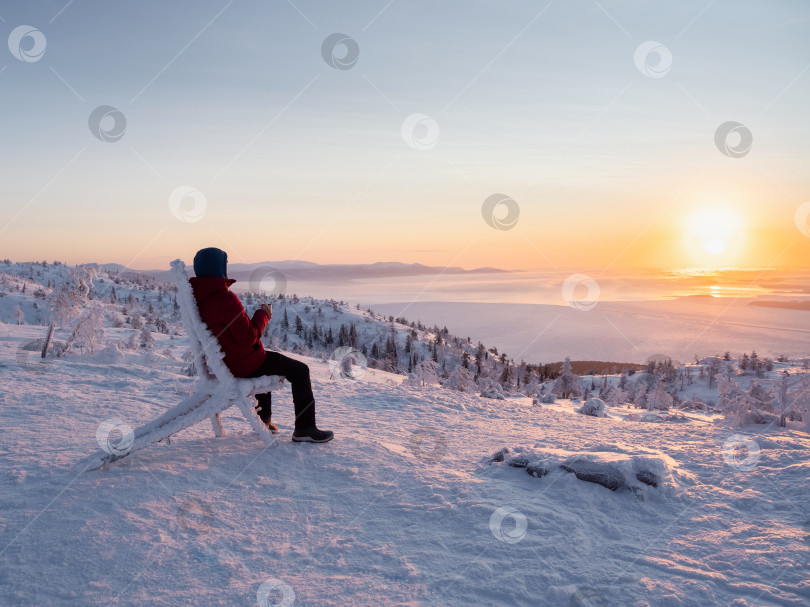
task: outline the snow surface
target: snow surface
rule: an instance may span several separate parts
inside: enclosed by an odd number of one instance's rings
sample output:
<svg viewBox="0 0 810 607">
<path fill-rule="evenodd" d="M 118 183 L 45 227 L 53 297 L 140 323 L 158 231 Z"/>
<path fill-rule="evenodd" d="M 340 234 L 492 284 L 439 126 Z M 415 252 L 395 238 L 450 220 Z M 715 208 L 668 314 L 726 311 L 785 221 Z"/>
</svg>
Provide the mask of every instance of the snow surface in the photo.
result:
<svg viewBox="0 0 810 607">
<path fill-rule="evenodd" d="M 806 605 L 810 602 L 809 435 L 792 428 L 727 428 L 709 414 L 688 412 L 685 422 L 635 423 L 624 420 L 634 409 L 607 406 L 605 419 L 579 415 L 569 400 L 534 407 L 526 396 L 494 400 L 434 387 L 400 387 L 402 377 L 368 369 L 360 381 L 331 380 L 328 363 L 304 357 L 312 369 L 320 426 L 336 431 L 336 440 L 322 446 L 290 443 L 293 415 L 289 390 L 274 394 L 274 419 L 282 428 L 276 448 L 266 448 L 235 407 L 223 414 L 227 436 L 214 438 L 209 424 L 199 424 L 99 471 L 83 472 L 76 463 L 97 449 L 96 434 L 100 424 L 113 418 L 134 427 L 158 416 L 189 392 L 192 380 L 183 374 L 185 340 L 155 333 L 160 352 L 169 347 L 170 355 L 109 350 L 51 360 L 44 369 L 26 370 L 18 363 L 19 346 L 42 335 L 44 327 L 0 324 L 0 487 L 0 601 L 4 605 L 631 605 L 635 606 Z M 504 446 L 551 458 L 655 462 L 666 481 L 658 488 L 645 487 L 643 493 L 615 492 L 557 470 L 535 479 L 523 469 L 488 463 L 487 457 Z"/>
</svg>

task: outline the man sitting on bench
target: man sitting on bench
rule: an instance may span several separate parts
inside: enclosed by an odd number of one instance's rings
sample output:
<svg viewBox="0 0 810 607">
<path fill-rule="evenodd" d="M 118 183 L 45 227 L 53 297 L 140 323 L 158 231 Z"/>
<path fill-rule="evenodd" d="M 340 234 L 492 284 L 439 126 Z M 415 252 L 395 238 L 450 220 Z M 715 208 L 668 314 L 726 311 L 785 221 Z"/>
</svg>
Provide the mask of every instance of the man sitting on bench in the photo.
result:
<svg viewBox="0 0 810 607">
<path fill-rule="evenodd" d="M 258 377 L 264 375 L 281 375 L 290 382 L 295 409 L 295 428 L 291 439 L 296 442 L 327 442 L 333 438 L 333 431 L 320 430 L 316 427 L 314 398 L 310 378 L 309 368 L 306 364 L 276 352 L 265 350 L 261 341 L 261 336 L 272 315 L 272 307 L 264 303 L 249 319 L 238 297 L 228 289 L 236 281 L 227 278 L 227 253 L 217 248 L 206 248 L 197 252 L 194 259 L 195 276 L 190 281 L 201 318 L 218 340 L 224 354 L 224 363 L 235 377 Z M 278 428 L 271 420 L 271 393 L 257 394 L 257 412 L 271 433 L 278 434 Z"/>
</svg>

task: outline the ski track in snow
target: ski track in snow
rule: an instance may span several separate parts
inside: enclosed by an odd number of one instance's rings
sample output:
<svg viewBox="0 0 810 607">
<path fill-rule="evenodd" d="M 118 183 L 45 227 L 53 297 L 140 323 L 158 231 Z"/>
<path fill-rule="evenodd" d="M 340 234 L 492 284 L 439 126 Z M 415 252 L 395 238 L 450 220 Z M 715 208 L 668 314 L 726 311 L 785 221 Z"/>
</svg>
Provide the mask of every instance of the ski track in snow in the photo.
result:
<svg viewBox="0 0 810 607">
<path fill-rule="evenodd" d="M 16 346 L 42 328 L 14 327 L 0 338 L 0 459 L 0 602 L 4 605 L 255 605 L 262 582 L 277 579 L 294 591 L 296 605 L 632 605 L 637 606 L 806 605 L 810 603 L 810 491 L 807 434 L 784 429 L 759 435 L 760 459 L 749 473 L 726 464 L 722 445 L 734 431 L 712 423 L 646 423 L 577 415 L 568 401 L 538 408 L 527 398 L 490 399 L 434 388 L 411 389 L 389 384 L 402 378 L 370 369 L 359 383 L 328 379 L 328 365 L 310 358 L 320 426 L 335 430 L 336 440 L 322 446 L 290 443 L 293 415 L 289 388 L 274 396 L 274 420 L 282 427 L 276 447 L 266 448 L 234 407 L 223 416 L 228 436 L 215 439 L 207 421 L 99 471 L 82 473 L 78 461 L 96 450 L 95 429 L 105 419 L 118 418 L 136 428 L 178 402 L 190 380 L 177 374 L 181 366 L 155 369 L 137 354 L 116 365 L 77 356 L 55 361 L 43 375 L 22 371 L 15 361 Z M 519 468 L 485 463 L 487 456 L 505 446 L 537 451 L 648 453 L 673 458 L 673 483 L 646 492 L 643 500 L 628 492 L 614 492 L 557 470 L 538 480 Z M 525 517 L 526 534 L 513 543 L 495 537 L 516 532 L 519 517 Z M 517 513 L 491 529 L 503 507 Z M 267 604 L 283 604 L 280 594 L 271 594 Z"/>
</svg>

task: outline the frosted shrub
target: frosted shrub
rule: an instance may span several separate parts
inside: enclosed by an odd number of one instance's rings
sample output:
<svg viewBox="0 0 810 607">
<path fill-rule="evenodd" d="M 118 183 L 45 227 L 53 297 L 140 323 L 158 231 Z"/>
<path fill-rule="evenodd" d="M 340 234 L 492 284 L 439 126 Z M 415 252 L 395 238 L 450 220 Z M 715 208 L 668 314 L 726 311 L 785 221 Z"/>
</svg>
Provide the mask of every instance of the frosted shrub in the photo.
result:
<svg viewBox="0 0 810 607">
<path fill-rule="evenodd" d="M 490 378 L 479 378 L 478 386 L 481 391 L 481 396 L 487 398 L 501 400 L 505 399 L 502 386 Z"/>
</svg>

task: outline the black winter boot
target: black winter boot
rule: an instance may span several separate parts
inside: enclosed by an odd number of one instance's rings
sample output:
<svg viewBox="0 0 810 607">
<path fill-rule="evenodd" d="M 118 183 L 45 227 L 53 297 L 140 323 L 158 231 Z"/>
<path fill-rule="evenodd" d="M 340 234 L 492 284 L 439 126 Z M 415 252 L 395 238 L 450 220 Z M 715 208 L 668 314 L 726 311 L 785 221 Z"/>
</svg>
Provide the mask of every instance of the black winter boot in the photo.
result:
<svg viewBox="0 0 810 607">
<path fill-rule="evenodd" d="M 319 430 L 316 426 L 302 430 L 297 429 L 293 432 L 292 439 L 295 442 L 307 442 L 322 443 L 327 442 L 333 439 L 334 435 L 333 431 L 323 430 Z"/>
</svg>

